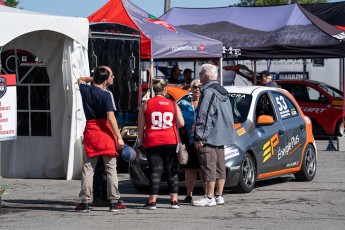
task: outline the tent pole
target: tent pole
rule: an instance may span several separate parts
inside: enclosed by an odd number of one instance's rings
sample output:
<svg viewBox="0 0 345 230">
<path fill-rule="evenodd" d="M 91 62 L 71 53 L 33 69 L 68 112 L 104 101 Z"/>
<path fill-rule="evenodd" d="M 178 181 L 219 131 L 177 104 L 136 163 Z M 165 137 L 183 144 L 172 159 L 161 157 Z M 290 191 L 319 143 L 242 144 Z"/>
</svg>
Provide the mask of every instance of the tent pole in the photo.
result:
<svg viewBox="0 0 345 230">
<path fill-rule="evenodd" d="M 306 80 L 306 63 L 307 63 L 305 58 L 304 60 L 303 58 L 303 80 Z"/>
<path fill-rule="evenodd" d="M 153 89 L 152 85 L 153 81 L 152 82 L 153 74 L 153 59 L 151 56 L 150 63 L 150 81 L 149 86 L 150 84 L 150 90 L 149 88 L 150 92 L 150 98 L 154 97 L 153 96 Z"/>
<path fill-rule="evenodd" d="M 345 129 L 344 118 L 345 120 L 345 100 L 344 102 L 345 98 L 345 78 L 344 80 L 345 76 L 345 59 L 343 58 L 341 58 L 340 60 L 341 68 L 340 67 L 341 74 L 340 72 L 342 79 L 342 83 L 343 99 L 343 108 L 342 121 L 343 127 L 341 128 Z M 0 150 L 1 152 L 1 148 Z"/>
<path fill-rule="evenodd" d="M 253 80 L 253 85 L 257 85 L 257 81 L 256 76 L 257 68 L 256 64 L 257 64 L 256 60 L 254 60 L 254 67 L 253 76 L 254 82 Z"/>
<path fill-rule="evenodd" d="M 222 61 L 223 63 L 223 58 L 221 58 L 223 57 L 219 58 L 219 61 L 220 65 L 219 63 L 220 69 L 220 76 L 221 86 L 223 86 L 223 68 Z"/>
<path fill-rule="evenodd" d="M 1 140 L 0 143 L 0 179 L 2 174 L 1 165 L 1 156 L 2 158 L 1 149 Z M 0 74 L 2 71 L 1 56 L 2 48 L 4 47 L 0 46 Z M 0 208 L 1 206 L 1 199 L 0 201 Z"/>
</svg>

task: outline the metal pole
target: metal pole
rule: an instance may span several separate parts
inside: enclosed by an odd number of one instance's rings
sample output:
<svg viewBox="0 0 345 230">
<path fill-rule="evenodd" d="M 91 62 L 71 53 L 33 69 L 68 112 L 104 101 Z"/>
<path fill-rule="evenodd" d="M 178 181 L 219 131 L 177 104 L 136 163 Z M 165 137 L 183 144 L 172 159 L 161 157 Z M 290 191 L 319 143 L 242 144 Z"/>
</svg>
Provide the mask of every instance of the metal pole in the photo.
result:
<svg viewBox="0 0 345 230">
<path fill-rule="evenodd" d="M 165 14 L 168 10 L 169 12 L 170 6 L 171 1 L 169 0 L 165 0 L 164 8 L 164 12 Z"/>
</svg>

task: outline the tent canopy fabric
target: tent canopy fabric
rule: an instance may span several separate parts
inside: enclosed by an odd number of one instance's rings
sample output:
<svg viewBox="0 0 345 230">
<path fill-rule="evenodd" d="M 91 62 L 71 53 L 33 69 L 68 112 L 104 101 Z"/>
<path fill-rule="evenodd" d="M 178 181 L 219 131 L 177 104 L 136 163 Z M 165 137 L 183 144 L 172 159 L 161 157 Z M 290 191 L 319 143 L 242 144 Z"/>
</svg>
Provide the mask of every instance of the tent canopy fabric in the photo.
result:
<svg viewBox="0 0 345 230">
<path fill-rule="evenodd" d="M 49 103 L 51 122 L 51 136 L 19 136 L 14 140 L 1 142 L 1 175 L 6 177 L 23 178 L 60 178 L 75 179 L 80 178 L 83 158 L 83 151 L 81 139 L 85 122 L 82 118 L 82 106 L 80 94 L 76 83 L 79 76 L 90 76 L 87 52 L 89 28 L 89 21 L 85 18 L 65 17 L 42 14 L 8 7 L 0 5 L 0 28 L 2 32 L 0 39 L 1 52 L 16 49 L 26 51 L 41 59 L 49 77 Z M 28 100 L 28 98 L 18 98 L 18 100 Z M 22 73 L 18 72 L 17 77 Z"/>
<path fill-rule="evenodd" d="M 345 16 L 344 18 L 345 12 L 345 3 L 344 1 L 342 2 L 323 3 L 307 4 L 300 4 L 300 6 L 304 8 L 319 18 L 330 24 L 335 26 L 343 30 L 345 30 Z"/>
<path fill-rule="evenodd" d="M 47 15 L 28 11 L 22 10 L 15 8 L 3 6 L 0 5 L 0 28 L 11 28 L 7 33 L 2 32 L 0 38 L 0 47 L 6 44 L 14 38 L 15 38 L 30 32 L 49 29 L 50 31 L 54 31 L 59 33 L 64 34 L 77 42 L 87 48 L 88 42 L 88 34 L 84 31 L 89 29 L 85 23 L 85 18 L 77 18 Z M 68 21 L 68 26 L 66 25 L 66 21 Z"/>
<path fill-rule="evenodd" d="M 222 43 L 219 41 L 195 34 L 177 27 L 172 26 L 165 22 L 156 18 L 127 0 L 111 0 L 97 11 L 88 17 L 90 22 L 113 22 L 130 26 L 140 31 L 142 40 L 141 43 L 141 59 L 158 59 L 191 58 L 220 58 L 222 55 Z"/>
<path fill-rule="evenodd" d="M 321 20 L 306 10 L 301 8 L 296 4 L 286 5 L 263 7 L 229 7 L 207 8 L 173 8 L 165 14 L 159 17 L 167 22 L 198 34 L 222 41 L 226 48 L 225 52 L 230 53 L 231 58 L 238 59 L 279 59 L 294 58 L 298 59 L 303 58 L 336 58 L 345 56 L 345 43 L 341 42 L 344 38 L 337 36 L 343 32 L 341 30 Z"/>
</svg>

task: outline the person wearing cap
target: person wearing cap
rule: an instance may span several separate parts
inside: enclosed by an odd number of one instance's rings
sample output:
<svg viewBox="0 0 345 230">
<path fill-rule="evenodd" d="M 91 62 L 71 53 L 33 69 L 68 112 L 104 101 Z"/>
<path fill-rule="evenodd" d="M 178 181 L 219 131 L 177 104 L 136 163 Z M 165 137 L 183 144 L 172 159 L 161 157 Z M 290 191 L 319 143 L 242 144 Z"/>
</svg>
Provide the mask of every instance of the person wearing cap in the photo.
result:
<svg viewBox="0 0 345 230">
<path fill-rule="evenodd" d="M 179 78 L 181 70 L 179 69 L 178 65 L 176 65 L 172 68 L 171 72 L 171 76 L 168 80 L 169 83 L 175 84 L 179 83 Z"/>
<path fill-rule="evenodd" d="M 192 73 L 195 71 L 190 70 L 192 69 L 186 68 L 183 72 L 184 80 L 184 84 L 189 85 L 191 84 L 192 80 Z"/>
<path fill-rule="evenodd" d="M 78 83 L 82 99 L 83 107 L 86 120 L 86 125 L 84 131 L 84 137 L 83 142 L 86 154 L 82 173 L 81 188 L 79 195 L 82 201 L 74 210 L 80 212 L 90 212 L 89 205 L 92 199 L 92 189 L 94 170 L 98 160 L 99 156 L 103 156 L 107 178 L 107 196 L 110 202 L 110 207 L 109 211 L 113 212 L 125 207 L 120 200 L 120 194 L 118 188 L 118 180 L 116 166 L 116 157 L 119 156 L 119 152 L 124 146 L 124 142 L 121 136 L 114 113 L 116 109 L 112 93 L 106 89 L 113 84 L 114 76 L 112 70 L 107 66 L 101 66 L 95 69 L 94 77 L 79 77 Z M 94 83 L 91 85 L 86 83 Z"/>
<path fill-rule="evenodd" d="M 275 81 L 274 82 L 271 76 L 269 71 L 265 70 L 261 72 L 261 81 L 264 86 L 271 87 L 279 87 Z"/>
</svg>

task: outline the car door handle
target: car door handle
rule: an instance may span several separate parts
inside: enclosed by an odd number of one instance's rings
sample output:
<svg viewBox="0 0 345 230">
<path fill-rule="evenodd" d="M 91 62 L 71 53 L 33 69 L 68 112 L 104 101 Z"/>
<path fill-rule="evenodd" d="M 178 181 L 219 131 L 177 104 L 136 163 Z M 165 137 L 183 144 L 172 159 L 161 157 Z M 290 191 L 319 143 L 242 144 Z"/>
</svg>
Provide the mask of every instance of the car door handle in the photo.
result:
<svg viewBox="0 0 345 230">
<path fill-rule="evenodd" d="M 284 131 L 283 130 L 279 130 L 278 132 L 278 136 L 279 134 L 280 136 L 284 134 Z"/>
<path fill-rule="evenodd" d="M 305 125 L 302 125 L 301 123 L 300 128 L 302 130 L 306 129 L 305 128 Z"/>
</svg>

